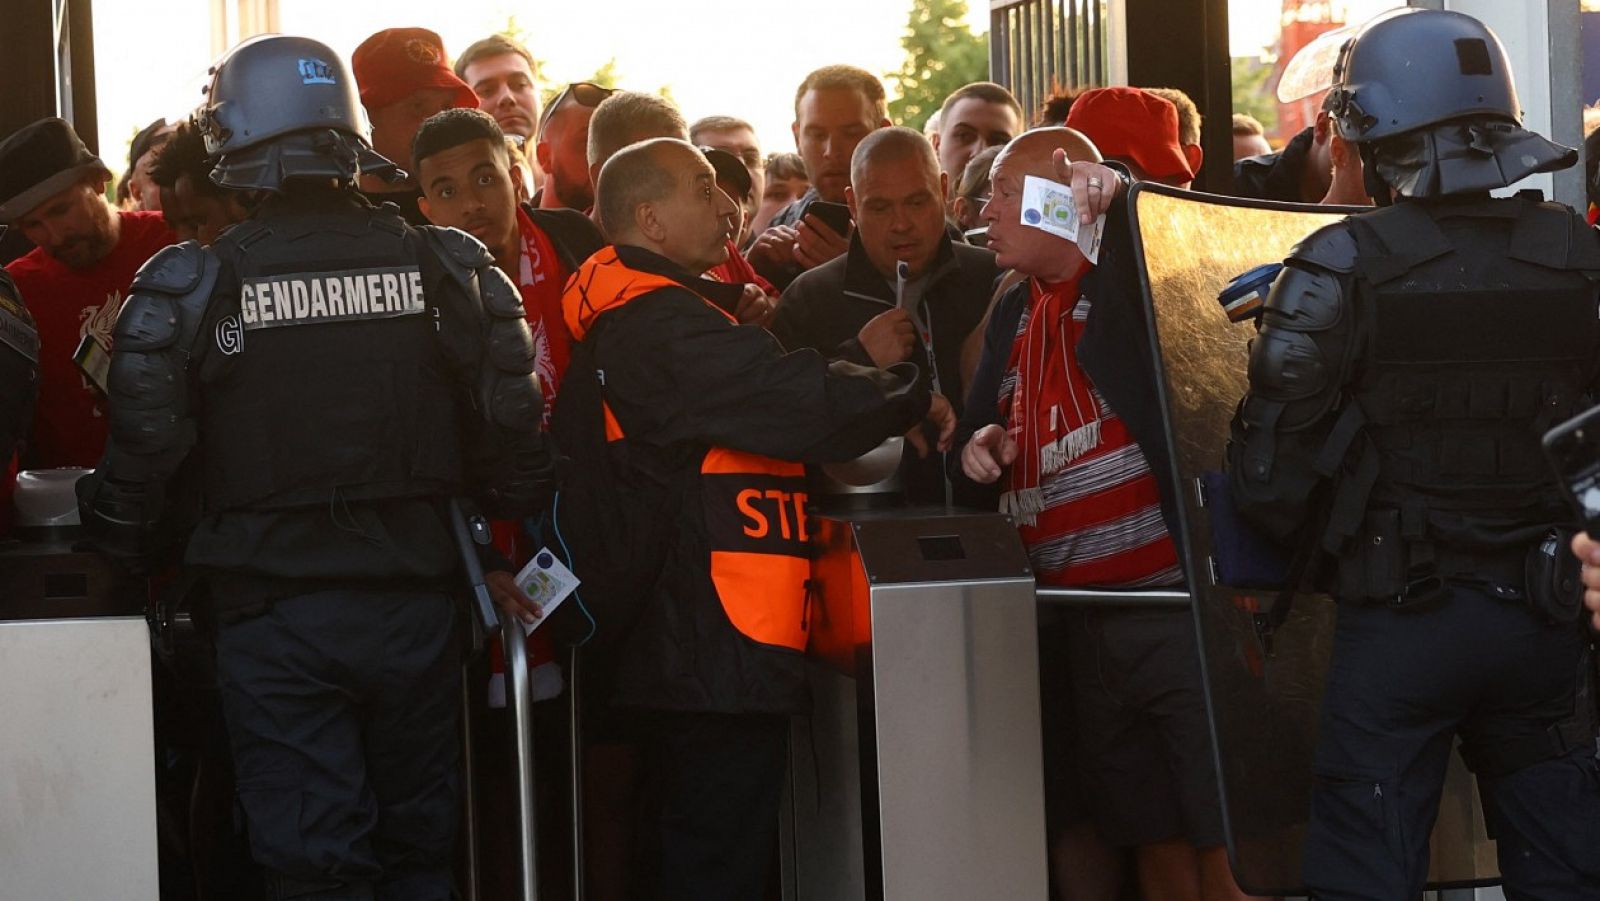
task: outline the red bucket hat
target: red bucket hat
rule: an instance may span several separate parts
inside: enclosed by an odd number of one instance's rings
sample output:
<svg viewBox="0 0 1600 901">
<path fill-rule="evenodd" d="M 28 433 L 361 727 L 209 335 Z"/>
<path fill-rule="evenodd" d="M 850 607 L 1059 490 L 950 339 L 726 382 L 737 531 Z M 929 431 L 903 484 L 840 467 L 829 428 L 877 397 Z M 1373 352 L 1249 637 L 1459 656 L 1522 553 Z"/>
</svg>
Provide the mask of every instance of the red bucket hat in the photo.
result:
<svg viewBox="0 0 1600 901">
<path fill-rule="evenodd" d="M 1105 157 L 1131 159 L 1151 177 L 1163 179 L 1181 176 L 1184 181 L 1192 180 L 1195 176 L 1184 153 L 1179 137 L 1177 110 L 1170 101 L 1141 89 L 1120 86 L 1088 90 L 1074 99 L 1065 124 L 1086 134 Z"/>
<path fill-rule="evenodd" d="M 417 91 L 427 89 L 445 89 L 455 92 L 454 107 L 476 108 L 479 104 L 476 93 L 451 70 L 440 36 L 433 31 L 421 28 L 393 28 L 374 33 L 358 46 L 351 59 L 362 103 L 369 111 L 379 109 L 404 99 Z"/>
</svg>

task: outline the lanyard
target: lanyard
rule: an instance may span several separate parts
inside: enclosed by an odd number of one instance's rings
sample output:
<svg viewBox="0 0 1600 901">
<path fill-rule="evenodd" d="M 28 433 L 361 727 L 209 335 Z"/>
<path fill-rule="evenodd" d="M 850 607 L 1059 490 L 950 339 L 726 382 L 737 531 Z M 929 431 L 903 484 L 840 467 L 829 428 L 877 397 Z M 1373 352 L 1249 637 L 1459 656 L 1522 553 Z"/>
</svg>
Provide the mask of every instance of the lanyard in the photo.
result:
<svg viewBox="0 0 1600 901">
<path fill-rule="evenodd" d="M 925 291 L 918 291 L 915 304 L 909 304 L 906 290 L 910 268 L 906 262 L 899 261 L 896 268 L 896 306 L 907 312 L 922 343 L 932 388 L 935 393 L 944 394 L 942 387 L 934 349 L 931 316 L 924 318 L 920 311 L 923 307 Z M 953 503 L 953 489 L 949 474 L 947 454 L 940 451 L 941 475 L 944 488 L 945 504 L 948 509 Z"/>
</svg>

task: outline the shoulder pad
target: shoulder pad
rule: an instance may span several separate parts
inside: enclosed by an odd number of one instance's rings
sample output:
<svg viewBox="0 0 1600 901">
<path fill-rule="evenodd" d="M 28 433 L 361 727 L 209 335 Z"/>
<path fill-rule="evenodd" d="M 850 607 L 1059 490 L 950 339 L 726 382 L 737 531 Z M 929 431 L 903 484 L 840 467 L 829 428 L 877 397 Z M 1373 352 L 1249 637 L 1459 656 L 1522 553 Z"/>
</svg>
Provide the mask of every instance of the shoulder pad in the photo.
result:
<svg viewBox="0 0 1600 901">
<path fill-rule="evenodd" d="M 181 295 L 192 291 L 199 282 L 212 261 L 209 252 L 196 241 L 191 240 L 164 248 L 153 256 L 138 270 L 131 284 L 131 292 L 151 292 L 173 295 Z"/>
<path fill-rule="evenodd" d="M 118 316 L 113 333 L 113 351 L 146 352 L 174 346 L 189 347 L 204 315 L 221 268 L 211 252 L 192 241 L 164 249 L 149 261 L 136 277 L 131 292 Z M 140 282 L 146 273 L 168 256 L 179 259 L 180 255 L 173 252 L 182 252 L 181 261 L 157 268 L 157 272 L 189 272 L 174 267 L 199 265 L 190 278 L 186 274 L 181 282 L 187 286 L 181 292 L 169 289 L 181 281 L 176 277 L 167 277 L 154 287 Z"/>
<path fill-rule="evenodd" d="M 370 222 L 373 227 L 397 236 L 402 236 L 412 227 L 404 218 L 399 209 L 395 204 L 386 201 L 371 217 Z"/>
<path fill-rule="evenodd" d="M 524 319 L 526 313 L 520 293 L 509 277 L 496 266 L 491 265 L 478 270 L 479 292 L 484 306 L 490 315 L 502 318 Z"/>
<path fill-rule="evenodd" d="M 1509 253 L 1512 258 L 1553 269 L 1593 272 L 1600 269 L 1600 233 L 1588 225 L 1584 217 L 1564 205 L 1551 202 L 1525 203 L 1515 222 L 1510 240 Z"/>
<path fill-rule="evenodd" d="M 1328 271 L 1309 269 L 1290 264 L 1285 267 L 1274 282 L 1265 305 L 1264 321 L 1295 332 L 1313 332 L 1326 330 L 1339 323 L 1344 303 L 1344 288 L 1338 276 Z"/>
<path fill-rule="evenodd" d="M 165 294 L 135 292 L 128 297 L 119 314 L 113 334 L 115 350 L 127 352 L 140 352 L 163 349 L 172 345 L 177 337 L 180 318 L 176 298 Z"/>
<path fill-rule="evenodd" d="M 462 266 L 472 269 L 479 269 L 493 264 L 493 258 L 485 246 L 471 235 L 457 228 L 430 226 L 424 226 L 419 228 L 442 254 L 450 260 Z"/>
<path fill-rule="evenodd" d="M 225 254 L 227 248 L 235 247 L 241 249 L 246 249 L 251 245 L 273 233 L 271 226 L 264 222 L 251 218 L 229 226 L 219 237 L 210 249 L 219 256 Z"/>
<path fill-rule="evenodd" d="M 1342 221 L 1322 227 L 1313 232 L 1292 248 L 1289 257 L 1333 272 L 1346 273 L 1354 271 L 1357 258 L 1357 245 L 1346 224 Z"/>
</svg>

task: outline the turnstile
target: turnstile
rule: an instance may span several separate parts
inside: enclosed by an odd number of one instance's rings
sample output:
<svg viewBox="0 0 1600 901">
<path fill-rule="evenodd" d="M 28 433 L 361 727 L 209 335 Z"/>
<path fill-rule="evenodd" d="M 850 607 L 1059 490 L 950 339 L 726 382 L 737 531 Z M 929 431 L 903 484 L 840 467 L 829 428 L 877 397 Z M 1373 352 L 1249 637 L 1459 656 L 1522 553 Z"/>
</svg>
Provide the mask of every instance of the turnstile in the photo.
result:
<svg viewBox="0 0 1600 901">
<path fill-rule="evenodd" d="M 815 514 L 810 522 L 819 553 L 813 568 L 811 679 L 814 714 L 794 719 L 782 833 L 783 890 L 786 901 L 961 898 L 1045 899 L 1048 873 L 1043 787 L 1034 581 L 1014 523 L 998 514 L 898 510 L 838 516 Z"/>
<path fill-rule="evenodd" d="M 0 897 L 155 900 L 159 892 L 150 634 L 137 591 L 104 558 L 59 544 L 12 545 L 0 547 L 0 803 Z"/>
</svg>

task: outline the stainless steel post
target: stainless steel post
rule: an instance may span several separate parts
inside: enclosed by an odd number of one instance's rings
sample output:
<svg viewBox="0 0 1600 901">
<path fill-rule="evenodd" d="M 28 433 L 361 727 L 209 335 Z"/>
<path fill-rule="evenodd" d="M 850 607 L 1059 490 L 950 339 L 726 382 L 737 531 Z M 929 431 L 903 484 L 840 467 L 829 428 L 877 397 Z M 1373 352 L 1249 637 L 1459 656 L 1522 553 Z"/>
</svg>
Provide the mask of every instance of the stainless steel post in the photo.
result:
<svg viewBox="0 0 1600 901">
<path fill-rule="evenodd" d="M 584 901 L 586 888 L 585 883 L 583 834 L 584 830 L 583 789 L 583 750 L 580 687 L 580 650 L 573 646 L 569 654 L 567 694 L 570 755 L 569 765 L 571 817 L 571 843 L 574 901 Z"/>
<path fill-rule="evenodd" d="M 514 758 L 516 763 L 515 786 L 517 804 L 517 827 L 520 894 L 521 901 L 537 901 L 539 896 L 536 841 L 537 837 L 534 786 L 532 691 L 524 633 L 518 618 L 501 616 L 501 634 L 504 651 L 508 699 L 513 715 Z"/>
<path fill-rule="evenodd" d="M 910 510 L 812 514 L 809 527 L 818 550 L 811 569 L 814 595 L 808 673 L 814 704 L 810 717 L 797 719 L 791 731 L 790 825 L 784 832 L 785 897 L 799 901 L 906 901 L 934 898 L 1045 898 L 1048 878 L 1037 654 L 1037 600 L 1027 558 L 1013 522 L 999 515 Z"/>
<path fill-rule="evenodd" d="M 462 692 L 461 725 L 463 770 L 466 860 L 467 867 L 465 889 L 467 901 L 479 901 L 480 894 L 479 879 L 479 855 L 473 763 L 474 747 L 471 699 L 470 662 L 463 664 L 461 686 Z"/>
</svg>

